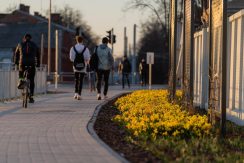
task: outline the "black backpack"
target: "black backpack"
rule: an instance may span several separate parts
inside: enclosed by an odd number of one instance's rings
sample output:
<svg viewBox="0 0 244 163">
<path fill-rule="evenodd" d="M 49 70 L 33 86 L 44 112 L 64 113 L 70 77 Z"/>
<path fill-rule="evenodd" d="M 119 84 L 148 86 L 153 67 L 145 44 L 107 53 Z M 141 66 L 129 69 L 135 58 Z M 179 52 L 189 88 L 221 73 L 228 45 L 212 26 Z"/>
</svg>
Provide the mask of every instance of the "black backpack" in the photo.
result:
<svg viewBox="0 0 244 163">
<path fill-rule="evenodd" d="M 36 61 L 36 51 L 35 46 L 32 42 L 28 41 L 27 41 L 23 43 L 21 43 L 22 55 L 21 59 L 22 57 L 21 64 L 28 66 L 27 65 L 31 66 L 35 65 Z"/>
<path fill-rule="evenodd" d="M 83 53 L 85 52 L 86 48 L 85 46 L 83 50 L 81 53 L 78 53 L 78 52 L 75 47 L 75 45 L 73 48 L 76 54 L 75 61 L 74 59 L 73 65 L 75 68 L 75 69 L 79 71 L 85 68 L 85 63 Z"/>
<path fill-rule="evenodd" d="M 125 59 L 127 60 L 124 60 L 123 64 L 123 68 L 122 71 L 126 73 L 130 73 L 131 71 L 131 66 L 129 60 Z"/>
<path fill-rule="evenodd" d="M 99 61 L 97 54 L 97 45 L 95 48 L 95 51 L 92 55 L 90 61 L 90 70 L 93 71 L 97 71 L 98 67 L 98 59 Z"/>
</svg>

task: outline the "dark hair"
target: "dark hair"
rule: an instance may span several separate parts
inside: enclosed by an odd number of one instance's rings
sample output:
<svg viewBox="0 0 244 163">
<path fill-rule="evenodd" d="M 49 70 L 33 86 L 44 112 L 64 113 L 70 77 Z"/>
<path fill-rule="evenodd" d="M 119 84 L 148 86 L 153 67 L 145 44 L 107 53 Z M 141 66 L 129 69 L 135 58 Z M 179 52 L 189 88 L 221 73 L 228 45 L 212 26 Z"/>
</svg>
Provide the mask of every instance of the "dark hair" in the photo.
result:
<svg viewBox="0 0 244 163">
<path fill-rule="evenodd" d="M 106 37 L 105 36 L 102 40 L 103 45 L 104 44 L 107 44 L 109 41 L 110 40 Z"/>
<path fill-rule="evenodd" d="M 83 37 L 81 36 L 76 36 L 76 40 L 79 44 L 80 43 L 83 41 Z"/>
<path fill-rule="evenodd" d="M 27 34 L 26 33 L 24 37 L 26 40 L 30 40 L 32 38 L 30 34 L 28 33 Z"/>
</svg>

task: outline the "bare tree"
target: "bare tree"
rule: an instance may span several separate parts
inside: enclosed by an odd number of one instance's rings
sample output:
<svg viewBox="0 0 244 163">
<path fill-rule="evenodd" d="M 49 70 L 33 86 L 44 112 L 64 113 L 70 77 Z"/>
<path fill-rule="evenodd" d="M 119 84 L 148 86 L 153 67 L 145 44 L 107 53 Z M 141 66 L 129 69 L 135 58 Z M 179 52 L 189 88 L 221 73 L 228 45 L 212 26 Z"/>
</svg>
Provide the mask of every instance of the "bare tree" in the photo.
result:
<svg viewBox="0 0 244 163">
<path fill-rule="evenodd" d="M 62 18 L 62 22 L 65 23 L 65 26 L 69 27 L 73 28 L 71 27 L 81 26 L 79 25 L 84 25 L 84 23 L 82 15 L 80 11 L 79 10 L 75 10 L 68 5 L 66 4 L 63 9 L 57 9 L 57 13 L 58 12 L 61 14 Z"/>
<path fill-rule="evenodd" d="M 125 11 L 132 9 L 140 9 L 138 10 L 144 11 L 146 9 L 150 9 L 156 17 L 158 22 L 162 25 L 165 23 L 167 23 L 166 16 L 167 18 L 167 12 L 163 12 L 165 13 L 163 14 L 162 9 L 166 10 L 167 9 L 166 4 L 167 6 L 166 0 L 133 0 L 126 4 Z M 163 16 L 164 14 L 165 16 L 163 21 Z"/>
<path fill-rule="evenodd" d="M 80 31 L 81 31 L 87 45 L 87 46 L 91 47 L 95 46 L 96 42 L 98 41 L 98 37 L 92 32 L 91 28 L 83 18 L 81 13 L 80 10 L 76 10 L 66 4 L 63 8 L 54 7 L 54 12 L 59 13 L 62 18 L 62 25 L 72 29 L 77 29 L 78 27 Z M 48 11 L 47 10 L 46 15 L 48 15 Z"/>
</svg>

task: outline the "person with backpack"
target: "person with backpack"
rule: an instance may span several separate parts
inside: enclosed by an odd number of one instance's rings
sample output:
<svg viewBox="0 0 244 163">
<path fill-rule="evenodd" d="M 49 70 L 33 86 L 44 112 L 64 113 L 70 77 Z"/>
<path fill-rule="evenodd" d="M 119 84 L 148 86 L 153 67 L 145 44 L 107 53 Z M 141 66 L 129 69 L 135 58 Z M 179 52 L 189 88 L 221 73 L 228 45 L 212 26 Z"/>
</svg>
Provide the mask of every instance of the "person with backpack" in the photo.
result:
<svg viewBox="0 0 244 163">
<path fill-rule="evenodd" d="M 125 80 L 126 78 L 128 85 L 129 89 L 130 87 L 129 75 L 131 72 L 131 65 L 127 57 L 128 56 L 124 56 L 122 64 L 122 87 L 124 90 Z"/>
<path fill-rule="evenodd" d="M 104 88 L 103 92 L 104 98 L 105 99 L 109 98 L 107 97 L 108 87 L 108 83 L 110 71 L 113 67 L 114 61 L 111 50 L 108 46 L 109 39 L 106 37 L 105 36 L 102 40 L 102 44 L 101 44 L 97 47 L 95 51 L 95 55 L 97 55 L 97 72 L 96 70 L 97 78 L 97 99 L 100 100 L 101 100 L 101 89 L 102 77 L 104 80 Z"/>
<path fill-rule="evenodd" d="M 86 73 L 87 65 L 90 59 L 90 53 L 88 48 L 84 45 L 83 44 L 83 38 L 80 36 L 76 36 L 76 40 L 77 44 L 70 48 L 70 59 L 73 63 L 73 67 L 75 78 L 75 92 L 74 99 L 81 100 L 81 95 L 83 84 L 83 80 Z"/>
<path fill-rule="evenodd" d="M 34 103 L 34 97 L 33 99 L 34 93 L 35 83 L 34 83 L 36 68 L 40 66 L 40 55 L 39 50 L 36 44 L 32 41 L 31 40 L 32 38 L 30 34 L 25 34 L 25 35 L 22 42 L 17 45 L 14 55 L 14 64 L 17 65 L 17 66 L 19 70 L 19 76 L 18 89 L 23 89 L 24 84 L 24 74 L 25 70 L 28 70 L 29 74 L 27 78 L 30 80 L 30 88 L 29 103 Z"/>
</svg>

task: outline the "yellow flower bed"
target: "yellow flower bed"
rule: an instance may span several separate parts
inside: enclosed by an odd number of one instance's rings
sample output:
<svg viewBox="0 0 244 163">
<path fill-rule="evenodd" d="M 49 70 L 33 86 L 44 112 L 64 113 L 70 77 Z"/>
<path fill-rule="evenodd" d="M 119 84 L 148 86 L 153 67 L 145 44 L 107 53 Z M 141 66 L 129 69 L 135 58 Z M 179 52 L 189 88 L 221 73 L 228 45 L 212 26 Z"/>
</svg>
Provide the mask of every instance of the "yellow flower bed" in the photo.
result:
<svg viewBox="0 0 244 163">
<path fill-rule="evenodd" d="M 114 120 L 125 125 L 128 130 L 132 132 L 134 136 L 144 135 L 149 137 L 155 139 L 160 136 L 188 137 L 193 136 L 201 137 L 202 136 L 210 133 L 211 125 L 207 121 L 207 117 L 205 116 L 195 115 L 191 116 L 178 105 L 170 103 L 168 99 L 168 94 L 167 90 L 140 90 L 128 95 L 118 99 L 115 104 L 116 104 L 117 108 L 121 111 L 121 115 L 117 115 Z M 176 92 L 177 99 L 181 99 L 182 95 L 182 92 Z"/>
</svg>

